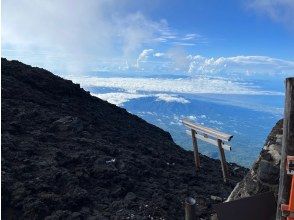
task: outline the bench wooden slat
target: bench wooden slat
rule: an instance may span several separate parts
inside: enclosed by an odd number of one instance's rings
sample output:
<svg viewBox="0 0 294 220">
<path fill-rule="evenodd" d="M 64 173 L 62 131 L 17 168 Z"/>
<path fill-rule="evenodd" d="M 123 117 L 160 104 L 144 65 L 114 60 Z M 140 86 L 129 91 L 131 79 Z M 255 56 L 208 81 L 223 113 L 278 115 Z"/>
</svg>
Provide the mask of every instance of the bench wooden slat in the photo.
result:
<svg viewBox="0 0 294 220">
<path fill-rule="evenodd" d="M 199 133 L 199 131 L 204 134 L 206 134 L 216 139 L 219 139 L 223 141 L 230 141 L 232 139 L 233 135 L 226 134 L 224 133 L 213 129 L 207 128 L 203 126 L 196 124 L 193 122 L 187 119 L 183 119 L 182 122 L 183 124 L 191 129 L 193 129 L 197 132 L 198 131 Z"/>
</svg>

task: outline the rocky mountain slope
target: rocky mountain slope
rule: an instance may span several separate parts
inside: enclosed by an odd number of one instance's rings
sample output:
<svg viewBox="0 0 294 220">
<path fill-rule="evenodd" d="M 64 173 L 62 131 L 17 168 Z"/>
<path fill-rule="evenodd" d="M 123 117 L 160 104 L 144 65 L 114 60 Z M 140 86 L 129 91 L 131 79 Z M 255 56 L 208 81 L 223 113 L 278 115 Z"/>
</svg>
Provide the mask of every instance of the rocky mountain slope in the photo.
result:
<svg viewBox="0 0 294 220">
<path fill-rule="evenodd" d="M 246 197 L 269 191 L 273 191 L 276 197 L 278 193 L 280 169 L 281 151 L 282 139 L 283 129 L 282 131 L 283 124 L 283 120 L 279 120 L 273 128 L 268 137 L 258 159 L 255 162 L 250 170 L 242 181 L 238 183 L 230 195 L 228 201 L 236 200 L 237 199 Z"/>
<path fill-rule="evenodd" d="M 2 192 L 2 219 L 148 219 L 183 219 L 184 213 L 182 202 L 186 196 L 191 195 L 197 199 L 202 218 L 207 218 L 211 212 L 211 204 L 217 202 L 210 196 L 215 196 L 225 199 L 232 190 L 236 183 L 242 179 L 246 170 L 234 164 L 229 164 L 229 168 L 232 174 L 229 183 L 223 184 L 220 162 L 201 155 L 202 169 L 197 175 L 194 170 L 193 154 L 176 145 L 168 133 L 134 115 L 130 114 L 126 110 L 115 106 L 92 96 L 71 81 L 65 80 L 41 68 L 34 68 L 16 61 L 9 61 L 1 58 L 2 83 L 1 81 L 2 96 L 1 121 L 2 125 L 1 144 L 2 156 L 1 184 Z"/>
</svg>

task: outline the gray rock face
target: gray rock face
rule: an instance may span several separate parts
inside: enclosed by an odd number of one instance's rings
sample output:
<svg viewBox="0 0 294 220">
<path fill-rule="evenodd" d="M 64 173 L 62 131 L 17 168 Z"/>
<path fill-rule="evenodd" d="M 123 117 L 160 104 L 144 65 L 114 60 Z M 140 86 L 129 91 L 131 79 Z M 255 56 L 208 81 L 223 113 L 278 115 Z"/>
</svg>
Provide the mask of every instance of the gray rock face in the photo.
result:
<svg viewBox="0 0 294 220">
<path fill-rule="evenodd" d="M 283 121 L 279 120 L 274 127 L 268 137 L 265 145 L 260 154 L 260 155 L 250 170 L 242 181 L 238 183 L 226 201 L 230 201 L 264 192 L 273 191 L 276 196 L 277 196 L 279 180 L 279 170 L 281 157 L 282 131 L 282 127 Z"/>
<path fill-rule="evenodd" d="M 257 175 L 259 181 L 265 184 L 270 184 L 274 185 L 278 184 L 279 180 L 279 167 L 274 165 L 271 161 L 269 161 L 262 159 L 259 164 L 259 167 Z"/>
</svg>

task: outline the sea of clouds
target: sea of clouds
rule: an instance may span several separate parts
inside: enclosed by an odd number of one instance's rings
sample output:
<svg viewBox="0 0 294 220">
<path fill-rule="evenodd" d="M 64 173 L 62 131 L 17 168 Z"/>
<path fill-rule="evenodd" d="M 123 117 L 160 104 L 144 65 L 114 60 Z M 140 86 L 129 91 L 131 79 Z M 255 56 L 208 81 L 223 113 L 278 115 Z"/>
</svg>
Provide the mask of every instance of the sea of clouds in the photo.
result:
<svg viewBox="0 0 294 220">
<path fill-rule="evenodd" d="M 265 90 L 257 86 L 250 83 L 230 80 L 223 78 L 208 78 L 204 77 L 190 78 L 165 78 L 115 77 L 81 77 L 71 76 L 70 78 L 73 82 L 81 84 L 82 87 L 87 88 L 104 88 L 113 89 L 116 91 L 106 92 L 93 92 L 92 94 L 111 103 L 121 106 L 125 103 L 133 99 L 138 99 L 148 97 L 154 97 L 155 101 L 176 102 L 182 104 L 188 104 L 190 102 L 186 95 L 212 94 L 225 95 L 264 95 L 283 96 L 281 92 Z"/>
</svg>

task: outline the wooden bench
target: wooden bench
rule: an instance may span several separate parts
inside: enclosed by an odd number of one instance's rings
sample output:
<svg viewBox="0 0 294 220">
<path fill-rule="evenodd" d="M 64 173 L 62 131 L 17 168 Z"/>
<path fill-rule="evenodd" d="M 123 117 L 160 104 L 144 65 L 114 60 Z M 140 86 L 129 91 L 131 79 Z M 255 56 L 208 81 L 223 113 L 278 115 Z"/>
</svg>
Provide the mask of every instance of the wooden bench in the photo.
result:
<svg viewBox="0 0 294 220">
<path fill-rule="evenodd" d="M 223 176 L 224 182 L 228 181 L 227 180 L 228 169 L 227 167 L 225 155 L 224 150 L 226 150 L 231 151 L 231 147 L 227 144 L 233 137 L 232 135 L 226 134 L 222 132 L 209 128 L 203 126 L 195 123 L 188 119 L 183 119 L 182 122 L 190 131 L 186 132 L 192 136 L 192 141 L 194 153 L 195 165 L 196 170 L 197 172 L 200 168 L 200 161 L 198 148 L 197 139 L 199 139 L 206 142 L 211 144 L 217 146 L 219 150 Z"/>
</svg>

